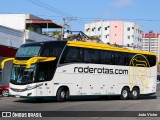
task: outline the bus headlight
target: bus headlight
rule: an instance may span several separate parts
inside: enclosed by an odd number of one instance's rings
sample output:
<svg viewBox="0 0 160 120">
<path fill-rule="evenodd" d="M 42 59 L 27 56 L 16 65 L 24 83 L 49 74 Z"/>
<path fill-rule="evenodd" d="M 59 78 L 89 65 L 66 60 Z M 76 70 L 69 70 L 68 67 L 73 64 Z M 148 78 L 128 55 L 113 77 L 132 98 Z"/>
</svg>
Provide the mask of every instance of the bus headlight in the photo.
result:
<svg viewBox="0 0 160 120">
<path fill-rule="evenodd" d="M 31 90 L 35 88 L 34 86 L 27 86 L 26 88 L 27 90 Z"/>
<path fill-rule="evenodd" d="M 34 86 L 27 85 L 26 88 L 26 90 L 31 90 L 35 88 L 39 87 L 43 85 L 43 82 L 42 84 L 38 84 Z"/>
</svg>

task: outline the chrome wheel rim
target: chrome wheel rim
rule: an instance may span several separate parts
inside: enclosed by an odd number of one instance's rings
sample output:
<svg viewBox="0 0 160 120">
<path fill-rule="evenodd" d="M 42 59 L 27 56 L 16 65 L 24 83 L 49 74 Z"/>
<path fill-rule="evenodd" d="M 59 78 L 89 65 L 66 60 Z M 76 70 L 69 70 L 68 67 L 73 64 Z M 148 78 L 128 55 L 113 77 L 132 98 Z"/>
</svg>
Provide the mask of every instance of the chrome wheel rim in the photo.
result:
<svg viewBox="0 0 160 120">
<path fill-rule="evenodd" d="M 61 98 L 65 98 L 65 91 L 62 91 L 61 94 Z"/>
<path fill-rule="evenodd" d="M 136 97 L 138 93 L 136 93 L 138 92 L 134 90 L 132 93 L 133 96 Z"/>
<path fill-rule="evenodd" d="M 128 94 L 127 90 L 123 90 L 122 95 L 124 98 L 127 98 Z"/>
<path fill-rule="evenodd" d="M 4 97 L 8 96 L 9 92 L 7 90 L 3 90 L 2 92 L 2 96 L 6 96 Z"/>
</svg>

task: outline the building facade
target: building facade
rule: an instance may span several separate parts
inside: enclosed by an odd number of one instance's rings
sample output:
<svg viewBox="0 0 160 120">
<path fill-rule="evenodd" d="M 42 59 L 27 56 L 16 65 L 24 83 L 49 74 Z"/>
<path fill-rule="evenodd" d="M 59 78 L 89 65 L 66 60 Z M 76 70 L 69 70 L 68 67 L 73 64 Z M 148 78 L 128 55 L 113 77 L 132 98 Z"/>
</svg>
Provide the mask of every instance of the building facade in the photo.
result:
<svg viewBox="0 0 160 120">
<path fill-rule="evenodd" d="M 102 42 L 106 43 L 115 44 L 126 46 L 132 46 L 138 49 L 141 49 L 142 47 L 142 26 L 141 26 L 137 24 L 132 22 L 114 21 L 105 21 L 99 20 L 101 21 L 95 21 L 91 23 L 87 24 L 85 24 L 84 30 L 86 35 L 91 36 L 98 36 L 102 41 Z"/>
<path fill-rule="evenodd" d="M 47 36 L 42 34 L 43 29 L 47 30 L 46 31 L 46 32 L 51 28 L 62 28 L 62 26 L 56 23 L 51 20 L 46 20 L 38 17 L 31 14 L 0 14 L 0 25 L 14 30 L 18 30 L 19 32 L 23 32 L 23 43 L 32 42 L 36 42 L 46 40 L 55 40 L 57 39 L 49 36 Z"/>
<path fill-rule="evenodd" d="M 145 51 L 153 52 L 157 54 L 158 60 L 159 62 L 160 58 L 160 33 L 149 32 L 147 33 L 143 33 L 143 34 L 142 38 L 143 36 L 142 43 L 142 50 Z"/>
</svg>

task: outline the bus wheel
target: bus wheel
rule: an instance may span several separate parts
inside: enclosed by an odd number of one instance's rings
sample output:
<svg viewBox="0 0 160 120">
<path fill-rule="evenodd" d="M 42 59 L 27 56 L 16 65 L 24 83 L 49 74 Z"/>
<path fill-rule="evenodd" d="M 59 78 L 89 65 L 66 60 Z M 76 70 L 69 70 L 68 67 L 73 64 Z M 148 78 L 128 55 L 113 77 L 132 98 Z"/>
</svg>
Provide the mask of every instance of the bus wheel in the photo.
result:
<svg viewBox="0 0 160 120">
<path fill-rule="evenodd" d="M 2 93 L 3 98 L 4 97 L 8 97 L 9 95 L 9 91 L 7 90 L 3 90 Z"/>
<path fill-rule="evenodd" d="M 133 100 L 134 100 L 138 99 L 140 92 L 138 88 L 136 87 L 134 87 L 131 92 L 130 94 L 130 98 Z"/>
<path fill-rule="evenodd" d="M 121 92 L 121 99 L 123 100 L 127 100 L 129 97 L 130 92 L 128 88 L 126 87 L 124 87 Z"/>
<path fill-rule="evenodd" d="M 58 102 L 65 102 L 67 97 L 67 91 L 62 87 L 60 88 L 59 89 L 56 96 Z"/>
</svg>

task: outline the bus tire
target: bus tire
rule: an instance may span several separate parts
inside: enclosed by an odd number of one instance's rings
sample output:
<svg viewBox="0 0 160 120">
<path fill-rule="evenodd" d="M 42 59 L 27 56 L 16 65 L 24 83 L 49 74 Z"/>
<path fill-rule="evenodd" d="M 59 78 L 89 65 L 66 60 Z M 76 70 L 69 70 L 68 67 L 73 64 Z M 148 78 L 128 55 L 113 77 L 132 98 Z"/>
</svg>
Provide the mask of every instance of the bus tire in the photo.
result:
<svg viewBox="0 0 160 120">
<path fill-rule="evenodd" d="M 138 98 L 140 94 L 140 92 L 138 88 L 136 87 L 134 87 L 131 92 L 130 94 L 130 98 L 133 100 L 139 99 Z"/>
<path fill-rule="evenodd" d="M 123 100 L 127 100 L 129 98 L 130 94 L 130 92 L 128 88 L 127 87 L 123 87 L 122 91 L 121 92 L 121 99 Z"/>
<path fill-rule="evenodd" d="M 67 97 L 67 92 L 65 88 L 62 87 L 58 89 L 56 97 L 57 98 L 57 102 L 65 102 Z"/>
<path fill-rule="evenodd" d="M 2 93 L 3 98 L 4 97 L 8 97 L 9 95 L 9 91 L 7 90 L 3 90 Z"/>
</svg>

